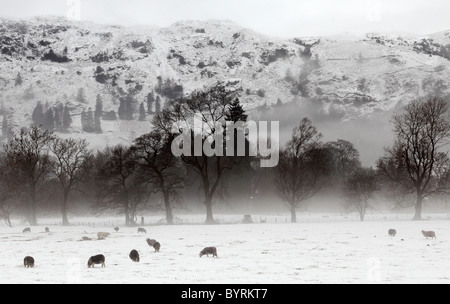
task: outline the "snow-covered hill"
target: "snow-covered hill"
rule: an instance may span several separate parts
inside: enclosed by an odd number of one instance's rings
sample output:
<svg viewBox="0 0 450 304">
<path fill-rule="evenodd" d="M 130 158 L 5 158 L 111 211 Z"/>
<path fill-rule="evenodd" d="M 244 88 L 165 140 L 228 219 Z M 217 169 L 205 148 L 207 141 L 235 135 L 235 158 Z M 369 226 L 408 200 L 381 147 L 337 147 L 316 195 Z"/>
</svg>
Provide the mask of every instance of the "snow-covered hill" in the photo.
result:
<svg viewBox="0 0 450 304">
<path fill-rule="evenodd" d="M 102 143 L 115 143 L 119 137 L 126 142 L 135 135 L 148 131 L 151 126 L 148 122 L 137 122 L 139 104 L 146 101 L 148 94 L 156 90 L 163 102 L 181 93 L 177 84 L 182 86 L 182 94 L 221 82 L 240 92 L 242 102 L 250 112 L 292 102 L 302 103 L 308 100 L 323 106 L 325 113 L 343 113 L 344 118 L 353 118 L 378 110 L 391 110 L 400 104 L 421 96 L 432 95 L 447 95 L 449 91 L 447 84 L 450 74 L 450 31 L 423 37 L 393 35 L 369 34 L 362 38 L 345 37 L 280 39 L 260 34 L 229 21 L 183 21 L 166 28 L 149 27 L 127 27 L 70 21 L 56 17 L 41 17 L 23 21 L 0 20 L 0 92 L 1 110 L 8 115 L 10 123 L 16 128 L 30 125 L 32 111 L 38 101 L 55 105 L 60 102 L 70 104 L 73 116 L 94 105 L 99 93 L 104 102 L 104 111 L 117 111 L 120 97 L 132 96 L 136 103 L 136 122 L 123 121 L 105 122 L 103 135 L 88 135 L 81 132 L 79 120 L 75 115 L 72 133 L 95 138 Z M 84 92 L 85 100 L 76 99 L 81 87 Z M 161 89 L 170 78 L 170 85 Z"/>
</svg>

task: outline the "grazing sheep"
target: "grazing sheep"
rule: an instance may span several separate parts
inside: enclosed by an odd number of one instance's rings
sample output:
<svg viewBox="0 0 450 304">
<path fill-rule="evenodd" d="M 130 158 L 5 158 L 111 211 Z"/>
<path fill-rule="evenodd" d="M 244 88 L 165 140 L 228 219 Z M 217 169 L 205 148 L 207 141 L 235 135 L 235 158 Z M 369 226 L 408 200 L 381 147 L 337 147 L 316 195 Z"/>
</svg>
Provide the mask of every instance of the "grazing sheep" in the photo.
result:
<svg viewBox="0 0 450 304">
<path fill-rule="evenodd" d="M 35 262 L 33 257 L 29 256 L 26 256 L 24 259 L 24 266 L 27 268 L 34 267 Z"/>
<path fill-rule="evenodd" d="M 23 233 L 30 233 L 31 232 L 31 228 L 25 228 L 24 230 L 23 228 Z"/>
<path fill-rule="evenodd" d="M 432 238 L 436 238 L 435 232 L 433 231 L 426 231 L 422 230 L 422 234 L 425 236 L 423 237 L 430 238 L 428 237 Z"/>
<path fill-rule="evenodd" d="M 136 250 L 133 249 L 130 253 L 129 255 L 130 259 L 134 262 L 138 262 L 140 261 L 139 254 Z"/>
<path fill-rule="evenodd" d="M 140 232 L 145 233 L 147 233 L 146 229 L 139 227 L 137 232 L 140 233 Z"/>
<path fill-rule="evenodd" d="M 114 229 L 117 233 L 119 231 L 119 227 L 115 227 Z"/>
<path fill-rule="evenodd" d="M 159 242 L 155 242 L 153 245 L 153 247 L 155 250 L 155 252 L 159 252 L 160 250 L 160 248 L 161 246 Z"/>
<path fill-rule="evenodd" d="M 97 264 L 101 264 L 103 268 L 104 266 L 105 268 L 105 256 L 101 254 L 99 255 L 93 256 L 89 258 L 88 263 L 88 268 L 95 268 L 93 267 Z"/>
<path fill-rule="evenodd" d="M 45 232 L 49 233 L 48 232 L 50 231 L 48 227 L 45 227 Z"/>
<path fill-rule="evenodd" d="M 147 238 L 146 240 L 149 246 L 153 247 L 153 246 L 157 241 L 156 240 Z"/>
<path fill-rule="evenodd" d="M 396 230 L 394 229 L 389 229 L 388 234 L 390 236 L 391 236 L 395 237 L 396 235 Z"/>
<path fill-rule="evenodd" d="M 202 257 L 203 255 L 207 255 L 209 258 L 209 254 L 211 254 L 216 257 L 218 257 L 217 253 L 217 249 L 214 247 L 208 247 L 204 248 L 200 253 L 199 256 Z"/>
<path fill-rule="evenodd" d="M 99 232 L 98 231 L 97 236 L 99 240 L 106 239 L 106 237 L 107 237 L 111 234 L 108 232 Z"/>
</svg>

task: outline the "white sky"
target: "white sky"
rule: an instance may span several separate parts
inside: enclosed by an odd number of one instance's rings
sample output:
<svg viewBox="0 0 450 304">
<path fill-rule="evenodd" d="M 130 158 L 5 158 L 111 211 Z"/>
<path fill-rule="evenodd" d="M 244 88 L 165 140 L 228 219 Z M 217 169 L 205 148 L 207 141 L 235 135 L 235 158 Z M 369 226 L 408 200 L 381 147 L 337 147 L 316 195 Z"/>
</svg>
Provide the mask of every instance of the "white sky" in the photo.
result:
<svg viewBox="0 0 450 304">
<path fill-rule="evenodd" d="M 135 25 L 147 25 L 168 26 L 179 20 L 227 19 L 264 34 L 286 38 L 297 36 L 322 36 L 346 33 L 359 34 L 370 32 L 406 32 L 418 34 L 427 34 L 450 29 L 450 0 L 444 0 L 148 0 L 4 0 L 0 0 L 0 16 L 6 17 L 23 18 L 41 15 L 52 15 L 65 16 L 75 11 L 79 2 L 81 20 L 87 20 L 99 23 L 121 24 L 126 26 Z"/>
</svg>

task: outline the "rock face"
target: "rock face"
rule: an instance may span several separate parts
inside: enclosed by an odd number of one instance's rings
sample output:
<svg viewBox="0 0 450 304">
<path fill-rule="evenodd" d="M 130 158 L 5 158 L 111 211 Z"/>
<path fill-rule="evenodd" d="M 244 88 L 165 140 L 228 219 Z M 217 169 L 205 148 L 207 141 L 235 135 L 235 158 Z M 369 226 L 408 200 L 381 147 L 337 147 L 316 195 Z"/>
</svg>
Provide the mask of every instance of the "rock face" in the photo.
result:
<svg viewBox="0 0 450 304">
<path fill-rule="evenodd" d="M 0 90 L 1 114 L 7 113 L 11 125 L 16 128 L 30 125 L 32 112 L 38 100 L 53 105 L 64 103 L 69 105 L 74 116 L 84 109 L 94 108 L 97 94 L 103 99 L 103 112 L 118 111 L 120 99 L 130 99 L 135 111 L 133 121 L 110 120 L 104 130 L 118 133 L 127 138 L 148 131 L 149 125 L 138 124 L 139 105 L 146 102 L 150 93 L 155 99 L 159 97 L 161 105 L 195 90 L 221 82 L 240 93 L 242 102 L 247 110 L 255 111 L 292 102 L 311 101 L 322 105 L 325 111 L 342 113 L 345 118 L 353 118 L 378 110 L 391 110 L 398 105 L 420 96 L 434 95 L 447 96 L 449 92 L 447 81 L 450 76 L 450 31 L 422 37 L 408 37 L 397 35 L 369 34 L 362 38 L 344 37 L 278 39 L 259 34 L 228 21 L 183 21 L 166 28 L 101 25 L 85 22 L 72 22 L 62 18 L 36 18 L 22 21 L 0 20 Z M 75 119 L 71 132 L 81 133 L 80 123 Z M 77 98 L 82 87 L 85 98 Z"/>
</svg>

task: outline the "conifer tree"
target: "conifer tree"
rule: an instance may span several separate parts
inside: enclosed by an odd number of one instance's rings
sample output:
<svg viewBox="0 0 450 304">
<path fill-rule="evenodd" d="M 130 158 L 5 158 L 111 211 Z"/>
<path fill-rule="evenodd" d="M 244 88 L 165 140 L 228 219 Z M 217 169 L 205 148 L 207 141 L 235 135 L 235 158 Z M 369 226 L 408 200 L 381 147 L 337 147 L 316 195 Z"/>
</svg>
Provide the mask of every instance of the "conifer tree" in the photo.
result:
<svg viewBox="0 0 450 304">
<path fill-rule="evenodd" d="M 146 113 L 144 105 L 144 103 L 141 103 L 140 108 L 139 122 L 140 121 L 145 121 L 146 119 Z"/>
<path fill-rule="evenodd" d="M 159 114 L 161 111 L 161 100 L 160 96 L 158 96 L 156 97 L 155 110 L 155 114 Z"/>
<path fill-rule="evenodd" d="M 41 102 L 39 101 L 36 106 L 32 114 L 33 125 L 38 126 L 42 125 L 44 122 L 44 110 Z"/>
<path fill-rule="evenodd" d="M 62 124 L 63 129 L 67 131 L 70 127 L 72 123 L 72 120 L 69 108 L 68 109 L 67 103 L 64 107 L 63 114 L 63 126 Z"/>
<path fill-rule="evenodd" d="M 96 105 L 94 115 L 94 131 L 97 133 L 102 133 L 101 122 L 101 118 L 103 114 L 103 103 L 101 98 L 100 95 L 97 95 Z"/>
<path fill-rule="evenodd" d="M 148 94 L 147 99 L 147 113 L 149 114 L 153 114 L 153 105 L 155 101 L 154 93 L 152 90 L 152 92 Z"/>
</svg>

